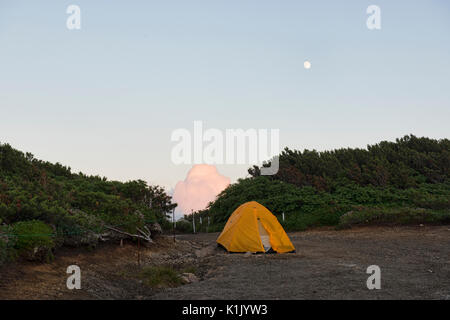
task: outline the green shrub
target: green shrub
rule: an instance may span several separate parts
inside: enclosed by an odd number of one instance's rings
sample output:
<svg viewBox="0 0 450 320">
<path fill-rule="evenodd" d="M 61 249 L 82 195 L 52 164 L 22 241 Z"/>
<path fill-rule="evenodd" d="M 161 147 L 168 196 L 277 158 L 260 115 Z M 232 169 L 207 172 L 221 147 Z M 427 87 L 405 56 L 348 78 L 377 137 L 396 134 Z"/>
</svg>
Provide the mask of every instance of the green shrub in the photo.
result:
<svg viewBox="0 0 450 320">
<path fill-rule="evenodd" d="M 296 150 L 284 149 L 279 156 L 279 170 L 274 176 L 261 176 L 261 167 L 255 166 L 248 170 L 251 177 L 240 179 L 222 191 L 206 210 L 202 210 L 202 215 L 211 217 L 214 225 L 226 222 L 234 210 L 240 205 L 249 201 L 257 201 L 279 217 L 284 212 L 287 218 L 283 225 L 290 230 L 303 230 L 309 227 L 338 224 L 340 216 L 355 206 L 375 207 L 382 211 L 382 215 L 378 218 L 379 212 L 357 213 L 363 218 L 374 223 L 380 220 L 401 223 L 408 221 L 446 221 L 446 212 L 450 212 L 450 183 L 449 160 L 450 140 L 446 139 L 436 140 L 409 135 L 392 142 L 385 141 L 369 146 L 365 149 L 352 149 L 348 148 L 329 151 L 318 152 L 314 150 Z M 423 213 L 410 208 L 424 208 L 429 210 Z M 406 208 L 403 211 L 395 208 Z"/>
<path fill-rule="evenodd" d="M 171 231 L 173 228 L 173 222 L 170 220 L 166 218 L 162 218 L 164 219 L 160 219 L 158 222 L 160 225 L 163 231 Z"/>
<path fill-rule="evenodd" d="M 12 237 L 11 238 L 12 230 L 11 226 L 7 225 L 0 225 L 0 266 L 5 263 L 14 260 L 16 257 L 16 251 L 14 248 L 15 243 L 14 239 L 16 238 Z"/>
<path fill-rule="evenodd" d="M 331 226 L 338 224 L 340 216 L 344 212 L 343 209 L 326 207 L 310 212 L 293 212 L 287 215 L 285 221 L 279 220 L 282 225 L 286 231 L 302 231 L 312 227 Z"/>
<path fill-rule="evenodd" d="M 57 224 L 57 238 L 55 239 L 57 246 L 63 245 L 74 246 L 89 245 L 87 246 L 95 247 L 98 242 L 98 234 L 104 232 L 103 221 L 95 215 L 88 214 L 80 210 L 71 209 L 67 214 L 61 216 Z"/>
<path fill-rule="evenodd" d="M 176 230 L 183 233 L 192 233 L 193 231 L 193 227 L 191 222 L 185 220 L 181 220 L 176 222 Z"/>
<path fill-rule="evenodd" d="M 145 181 L 139 180 L 125 182 L 113 181 L 97 176 L 88 176 L 82 173 L 72 173 L 70 168 L 58 163 L 54 164 L 36 159 L 32 154 L 20 152 L 9 145 L 0 143 L 0 220 L 9 225 L 22 221 L 38 220 L 55 227 L 54 233 L 58 236 L 51 238 L 56 246 L 65 245 L 85 245 L 94 246 L 98 241 L 99 235 L 105 232 L 105 224 L 130 233 L 136 233 L 138 228 L 143 228 L 146 223 L 155 222 L 159 219 L 165 219 L 166 214 L 171 212 L 176 205 L 162 187 L 149 185 Z M 114 234 L 107 238 L 113 240 L 122 236 Z M 29 243 L 25 243 L 21 240 L 18 245 L 28 247 Z M 4 244 L 2 239 L 1 249 L 4 256 Z M 28 251 L 22 247 L 20 251 Z"/>
<path fill-rule="evenodd" d="M 21 221 L 12 225 L 12 232 L 15 238 L 15 249 L 18 251 L 19 255 L 31 260 L 36 260 L 43 261 L 52 259 L 52 250 L 55 246 L 54 237 L 55 235 L 51 227 L 38 220 L 33 220 L 29 221 Z"/>
</svg>

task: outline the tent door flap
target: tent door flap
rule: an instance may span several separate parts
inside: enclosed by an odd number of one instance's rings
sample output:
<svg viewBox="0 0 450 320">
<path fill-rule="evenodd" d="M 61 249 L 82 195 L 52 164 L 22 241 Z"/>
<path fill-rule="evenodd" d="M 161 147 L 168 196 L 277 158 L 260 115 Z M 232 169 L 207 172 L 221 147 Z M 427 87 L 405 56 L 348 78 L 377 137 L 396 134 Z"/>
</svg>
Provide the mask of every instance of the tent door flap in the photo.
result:
<svg viewBox="0 0 450 320">
<path fill-rule="evenodd" d="M 258 219 L 258 229 L 261 241 L 265 251 L 267 252 L 271 247 L 270 241 L 270 237 L 266 230 L 261 223 L 260 219 Z"/>
</svg>

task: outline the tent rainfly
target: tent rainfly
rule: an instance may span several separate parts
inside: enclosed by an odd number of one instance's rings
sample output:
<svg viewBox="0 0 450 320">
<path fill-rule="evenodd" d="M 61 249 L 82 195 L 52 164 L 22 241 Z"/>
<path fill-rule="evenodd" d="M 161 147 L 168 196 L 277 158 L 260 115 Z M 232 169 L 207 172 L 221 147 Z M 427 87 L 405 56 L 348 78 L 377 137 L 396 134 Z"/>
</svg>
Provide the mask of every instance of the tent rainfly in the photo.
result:
<svg viewBox="0 0 450 320">
<path fill-rule="evenodd" d="M 226 224 L 222 232 L 217 239 L 217 243 L 225 248 L 228 252 L 267 252 L 274 251 L 280 253 L 295 252 L 295 248 L 281 225 L 276 218 L 267 208 L 255 201 L 251 201 L 243 204 L 236 209 L 231 215 Z"/>
</svg>

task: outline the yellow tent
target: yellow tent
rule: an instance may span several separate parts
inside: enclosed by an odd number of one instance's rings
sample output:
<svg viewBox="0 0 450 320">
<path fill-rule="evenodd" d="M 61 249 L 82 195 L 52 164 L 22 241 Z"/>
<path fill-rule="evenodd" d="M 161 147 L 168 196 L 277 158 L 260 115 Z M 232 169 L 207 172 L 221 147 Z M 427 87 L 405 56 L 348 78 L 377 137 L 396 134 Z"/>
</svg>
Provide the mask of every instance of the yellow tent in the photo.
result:
<svg viewBox="0 0 450 320">
<path fill-rule="evenodd" d="M 277 219 L 267 208 L 255 201 L 251 201 L 243 204 L 234 211 L 227 222 L 222 232 L 218 237 L 217 242 L 230 252 L 266 252 L 271 249 L 279 253 L 295 251 L 295 249 L 283 228 L 280 224 Z"/>
</svg>

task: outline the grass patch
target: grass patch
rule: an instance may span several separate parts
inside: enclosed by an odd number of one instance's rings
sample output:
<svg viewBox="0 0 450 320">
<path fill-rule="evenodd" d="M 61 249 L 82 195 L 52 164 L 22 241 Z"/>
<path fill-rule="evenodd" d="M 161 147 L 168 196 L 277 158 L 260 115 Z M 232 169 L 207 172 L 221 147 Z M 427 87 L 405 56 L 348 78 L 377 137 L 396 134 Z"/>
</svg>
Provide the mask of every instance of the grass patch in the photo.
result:
<svg viewBox="0 0 450 320">
<path fill-rule="evenodd" d="M 174 287 L 182 285 L 183 281 L 177 271 L 171 267 L 165 266 L 151 266 L 147 267 L 144 267 L 138 276 L 143 280 L 143 283 L 151 287 L 161 288 L 162 287 Z"/>
<path fill-rule="evenodd" d="M 180 271 L 180 273 L 189 273 L 196 274 L 198 271 L 197 267 L 193 265 L 186 265 L 188 266 L 183 266 Z"/>
<path fill-rule="evenodd" d="M 362 207 L 360 208 L 349 212 L 341 216 L 337 228 L 340 229 L 349 228 L 355 225 L 403 225 L 424 223 L 431 224 L 441 224 L 450 223 L 450 211 L 439 211 L 422 208 L 406 208 L 408 207 L 397 208 Z"/>
</svg>

